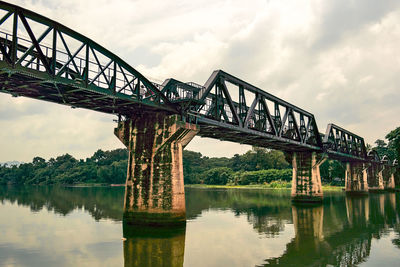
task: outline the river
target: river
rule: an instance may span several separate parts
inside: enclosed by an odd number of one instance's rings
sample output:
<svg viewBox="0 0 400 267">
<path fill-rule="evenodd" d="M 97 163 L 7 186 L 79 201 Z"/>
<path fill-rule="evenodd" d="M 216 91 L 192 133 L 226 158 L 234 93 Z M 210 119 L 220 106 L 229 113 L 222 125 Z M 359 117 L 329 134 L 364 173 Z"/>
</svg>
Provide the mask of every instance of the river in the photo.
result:
<svg viewBox="0 0 400 267">
<path fill-rule="evenodd" d="M 350 197 L 341 192 L 325 192 L 324 203 L 318 206 L 293 206 L 290 200 L 290 190 L 220 189 L 186 188 L 187 223 L 185 228 L 162 230 L 140 228 L 124 225 L 122 218 L 124 187 L 22 187 L 2 186 L 0 190 L 0 266 L 186 266 L 355 266 L 399 266 L 400 258 L 400 193 L 371 194 L 365 197 Z"/>
</svg>

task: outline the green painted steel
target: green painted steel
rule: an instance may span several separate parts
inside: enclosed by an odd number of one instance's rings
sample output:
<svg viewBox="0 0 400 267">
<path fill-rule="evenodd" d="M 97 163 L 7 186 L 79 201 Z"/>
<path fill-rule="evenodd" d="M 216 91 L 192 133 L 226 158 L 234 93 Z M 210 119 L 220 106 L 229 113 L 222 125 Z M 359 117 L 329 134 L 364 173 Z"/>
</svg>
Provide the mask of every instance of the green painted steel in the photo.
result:
<svg viewBox="0 0 400 267">
<path fill-rule="evenodd" d="M 144 110 L 162 110 L 172 113 L 177 113 L 176 108 L 159 89 L 160 85 L 152 83 L 140 73 L 116 55 L 90 39 L 57 22 L 26 9 L 0 1 L 0 9 L 4 13 L 0 21 L 0 50 L 1 54 L 0 71 L 2 86 L 1 91 L 17 96 L 31 97 L 67 105 L 74 107 L 86 108 L 108 113 L 127 115 Z"/>
</svg>

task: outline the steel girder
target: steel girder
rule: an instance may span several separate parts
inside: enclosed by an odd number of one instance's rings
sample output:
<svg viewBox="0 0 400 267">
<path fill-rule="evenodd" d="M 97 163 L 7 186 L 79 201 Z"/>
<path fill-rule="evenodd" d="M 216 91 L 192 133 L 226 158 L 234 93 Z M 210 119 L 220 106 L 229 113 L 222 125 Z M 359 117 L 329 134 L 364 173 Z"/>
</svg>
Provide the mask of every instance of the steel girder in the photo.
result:
<svg viewBox="0 0 400 267">
<path fill-rule="evenodd" d="M 202 88 L 197 87 L 192 89 L 193 97 L 197 102 L 190 106 L 187 112 L 189 120 L 194 120 L 201 125 L 199 135 L 201 136 L 277 149 L 286 151 L 321 150 L 322 142 L 317 126 L 314 115 L 262 90 L 221 70 L 216 70 Z"/>
<path fill-rule="evenodd" d="M 0 92 L 10 93 L 14 96 L 25 96 L 77 107 L 86 108 L 113 114 L 130 115 L 137 109 L 162 110 L 176 114 L 176 108 L 160 90 L 160 86 L 151 82 L 123 60 L 100 45 L 86 37 L 56 22 L 38 14 L 20 7 L 0 1 L 0 8 L 3 12 L 3 16 L 0 15 Z"/>
<path fill-rule="evenodd" d="M 362 161 L 367 160 L 367 154 L 364 140 L 363 138 L 340 127 L 334 124 L 328 124 L 324 138 L 323 146 L 325 151 L 329 154 L 331 158 L 341 159 L 343 158 L 345 159 Z"/>
<path fill-rule="evenodd" d="M 357 135 L 334 124 L 329 123 L 323 140 L 319 133 L 315 119 L 313 115 L 246 82 L 221 70 L 213 72 L 203 87 L 193 83 L 184 83 L 174 79 L 169 79 L 164 82 L 162 92 L 174 103 L 181 103 L 180 109 L 188 122 L 195 122 L 201 125 L 199 135 L 205 137 L 277 149 L 285 151 L 317 151 L 327 154 L 330 158 L 345 161 L 357 161 L 375 163 L 373 164 L 391 166 L 390 161 L 384 162 L 367 155 L 364 139 Z M 237 99 L 233 100 L 232 94 L 235 94 Z M 249 96 L 254 97 L 249 102 Z"/>
</svg>

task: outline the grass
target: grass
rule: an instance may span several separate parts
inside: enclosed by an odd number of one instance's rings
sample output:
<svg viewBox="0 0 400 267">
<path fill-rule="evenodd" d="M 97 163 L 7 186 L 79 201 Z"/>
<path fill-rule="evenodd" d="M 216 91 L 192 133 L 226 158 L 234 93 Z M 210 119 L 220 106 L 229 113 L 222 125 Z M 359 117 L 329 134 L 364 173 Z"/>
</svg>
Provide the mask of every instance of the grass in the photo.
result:
<svg viewBox="0 0 400 267">
<path fill-rule="evenodd" d="M 272 188 L 271 186 L 259 184 L 253 185 L 215 185 L 197 184 L 189 184 L 184 186 L 190 188 L 195 188 L 214 189 L 290 189 L 288 188 Z"/>
<path fill-rule="evenodd" d="M 110 186 L 110 184 L 104 183 L 78 183 L 74 184 L 69 184 L 64 186 L 71 187 L 97 187 Z"/>
<path fill-rule="evenodd" d="M 291 189 L 291 182 L 284 182 L 276 181 L 270 183 L 264 184 L 242 185 L 218 185 L 196 184 L 191 184 L 185 185 L 185 187 L 192 188 L 197 188 L 224 189 L 280 189 L 278 190 L 287 189 Z M 342 191 L 343 187 L 339 186 L 323 185 L 322 188 L 325 191 Z"/>
<path fill-rule="evenodd" d="M 344 190 L 344 186 L 337 186 L 327 185 L 323 185 L 322 188 L 325 191 L 342 191 Z"/>
</svg>

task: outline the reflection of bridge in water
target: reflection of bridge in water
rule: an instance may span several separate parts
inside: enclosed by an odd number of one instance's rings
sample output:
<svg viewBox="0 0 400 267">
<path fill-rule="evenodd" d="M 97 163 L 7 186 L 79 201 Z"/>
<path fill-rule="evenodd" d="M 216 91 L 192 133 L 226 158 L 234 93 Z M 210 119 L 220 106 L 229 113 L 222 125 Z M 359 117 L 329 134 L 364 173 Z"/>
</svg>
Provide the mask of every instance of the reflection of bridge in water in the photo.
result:
<svg viewBox="0 0 400 267">
<path fill-rule="evenodd" d="M 124 206 L 126 219 L 133 224 L 185 224 L 186 214 L 182 162 L 182 150 L 195 135 L 282 150 L 287 152 L 293 167 L 292 198 L 297 201 L 322 201 L 322 189 L 319 167 L 327 157 L 343 161 L 346 165 L 346 190 L 352 192 L 367 192 L 370 187 L 378 190 L 394 188 L 394 175 L 396 163 L 385 157 L 381 159 L 376 155 L 367 153 L 363 138 L 333 124 L 328 125 L 324 138 L 319 132 L 314 115 L 221 70 L 214 72 L 203 86 L 192 83 L 185 83 L 169 78 L 162 85 L 153 83 L 120 58 L 92 40 L 50 19 L 20 7 L 0 1 L 0 91 L 16 97 L 21 96 L 117 115 L 120 120 L 114 134 L 127 146 L 129 151 L 127 180 Z"/>
<path fill-rule="evenodd" d="M 399 225 L 399 197 L 394 193 L 389 194 L 382 194 L 369 197 L 346 197 L 345 202 L 340 204 L 344 208 L 329 209 L 329 213 L 324 216 L 324 209 L 329 208 L 325 206 L 309 207 L 292 207 L 293 213 L 293 222 L 295 227 L 296 235 L 292 242 L 288 244 L 285 253 L 280 257 L 266 260 L 266 266 L 353 266 L 358 264 L 367 260 L 371 250 L 371 242 L 373 238 L 378 239 L 387 232 L 388 228 L 393 228 Z M 326 218 L 326 216 L 335 217 L 336 220 Z"/>
<path fill-rule="evenodd" d="M 287 266 L 352 266 L 367 260 L 371 251 L 371 243 L 373 239 L 378 239 L 387 234 L 388 230 L 393 229 L 400 236 L 400 195 L 395 193 L 378 194 L 367 197 L 358 197 L 344 196 L 340 193 L 328 195 L 325 199 L 323 205 L 310 207 L 293 206 L 287 198 L 289 191 L 272 192 L 245 190 L 201 190 L 187 188 L 187 206 L 189 219 L 195 219 L 207 210 L 228 210 L 237 215 L 244 215 L 254 230 L 267 238 L 278 237 L 288 225 L 293 224 L 295 231 L 295 236 L 287 245 L 281 256 L 276 258 L 267 258 L 263 264 L 261 258 L 259 264 Z M 123 188 L 50 188 L 42 187 L 19 189 L 0 187 L 0 201 L 8 200 L 29 207 L 34 211 L 46 208 L 60 214 L 67 215 L 77 208 L 86 210 L 96 220 L 107 218 L 121 222 L 123 211 L 121 204 Z M 158 230 L 124 225 L 123 233 L 125 238 L 124 245 L 125 266 L 160 266 L 164 265 L 177 266 L 183 266 L 184 260 L 186 232 L 185 227 L 168 230 Z M 399 238 L 393 240 L 393 244 L 400 244 Z"/>
<path fill-rule="evenodd" d="M 311 207 L 303 206 L 290 206 L 286 204 L 282 206 L 271 204 L 271 206 L 265 205 L 258 207 L 242 205 L 231 209 L 237 214 L 247 214 L 248 221 L 253 225 L 254 230 L 260 233 L 265 233 L 267 237 L 277 236 L 283 231 L 286 224 L 292 222 L 295 229 L 295 237 L 287 244 L 286 249 L 280 257 L 267 259 L 261 266 L 353 266 L 368 260 L 371 250 L 372 239 L 378 239 L 385 235 L 390 228 L 398 228 L 400 224 L 399 215 L 399 196 L 394 193 L 374 195 L 369 197 L 353 197 L 339 198 L 341 202 L 330 202 L 323 205 Z M 153 260 L 158 263 L 160 257 L 164 257 L 159 247 L 175 252 L 164 258 L 170 260 L 166 265 L 177 266 L 183 266 L 183 245 L 177 243 L 185 241 L 184 235 L 181 231 L 172 237 L 163 238 L 163 232 L 158 236 L 151 233 L 146 236 L 141 235 L 127 235 L 126 245 L 129 250 L 129 259 L 137 259 L 142 258 L 141 252 L 150 256 L 138 265 L 131 265 L 131 261 L 125 266 L 140 266 L 140 264 L 149 264 L 149 259 L 158 253 L 159 257 Z M 205 208 L 224 208 L 223 202 L 211 203 Z M 133 249 L 131 244 L 138 244 L 142 244 Z M 151 262 L 149 266 L 158 266 Z M 399 242 L 393 239 L 393 243 Z"/>
</svg>

